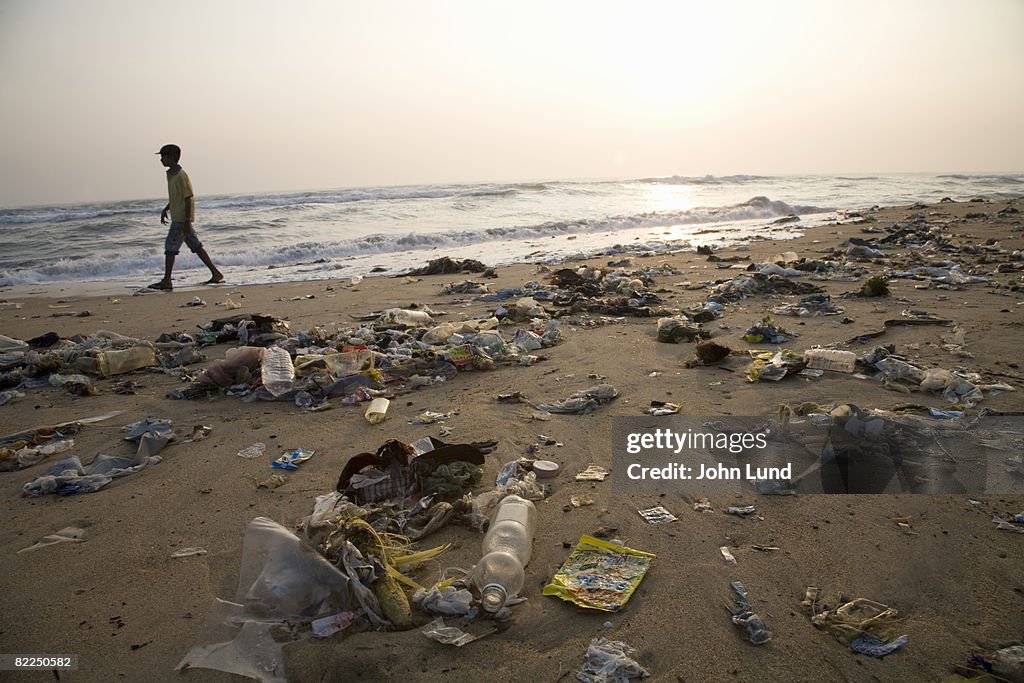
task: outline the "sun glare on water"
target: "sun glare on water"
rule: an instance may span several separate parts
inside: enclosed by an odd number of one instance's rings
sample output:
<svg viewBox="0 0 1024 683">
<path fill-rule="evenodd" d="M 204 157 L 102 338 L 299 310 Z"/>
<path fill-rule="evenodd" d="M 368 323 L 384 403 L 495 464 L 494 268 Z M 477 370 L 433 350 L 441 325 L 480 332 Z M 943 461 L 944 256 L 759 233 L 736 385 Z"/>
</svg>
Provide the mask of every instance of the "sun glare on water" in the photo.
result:
<svg viewBox="0 0 1024 683">
<path fill-rule="evenodd" d="M 685 185 L 659 184 L 649 184 L 644 188 L 642 200 L 645 210 L 658 213 L 683 211 L 693 208 L 692 189 Z"/>
</svg>

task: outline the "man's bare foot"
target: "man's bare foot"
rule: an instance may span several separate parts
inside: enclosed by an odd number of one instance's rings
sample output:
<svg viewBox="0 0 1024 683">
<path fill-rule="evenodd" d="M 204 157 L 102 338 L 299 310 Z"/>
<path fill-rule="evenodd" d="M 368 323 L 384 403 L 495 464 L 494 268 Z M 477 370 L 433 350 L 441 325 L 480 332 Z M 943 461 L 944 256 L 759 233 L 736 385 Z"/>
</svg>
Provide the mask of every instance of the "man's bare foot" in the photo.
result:
<svg viewBox="0 0 1024 683">
<path fill-rule="evenodd" d="M 173 285 L 170 283 L 162 280 L 147 286 L 150 289 L 164 291 L 173 291 Z"/>
<path fill-rule="evenodd" d="M 215 275 L 211 276 L 212 277 L 202 284 L 218 284 L 224 282 L 224 277 L 220 272 Z"/>
</svg>

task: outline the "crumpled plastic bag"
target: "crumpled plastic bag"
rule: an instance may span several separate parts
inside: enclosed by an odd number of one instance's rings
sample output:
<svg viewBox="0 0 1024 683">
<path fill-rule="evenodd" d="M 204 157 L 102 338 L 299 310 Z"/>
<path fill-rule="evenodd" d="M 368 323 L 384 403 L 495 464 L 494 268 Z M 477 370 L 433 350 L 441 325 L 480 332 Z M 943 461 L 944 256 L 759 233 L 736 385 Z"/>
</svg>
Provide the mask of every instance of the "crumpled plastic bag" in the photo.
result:
<svg viewBox="0 0 1024 683">
<path fill-rule="evenodd" d="M 88 466 L 83 466 L 79 458 L 75 456 L 57 462 L 44 474 L 25 484 L 23 488 L 23 495 L 36 497 L 52 493 L 59 495 L 66 495 L 95 492 L 109 483 L 115 478 L 133 474 L 148 466 L 161 462 L 161 456 L 146 456 L 138 455 L 134 458 L 111 456 L 99 453 Z"/>
<path fill-rule="evenodd" d="M 947 370 L 939 368 L 934 368 L 927 371 L 919 386 L 922 390 L 940 392 L 945 400 L 952 404 L 962 403 L 969 406 L 983 399 L 984 395 L 980 389 L 965 379 Z"/>
<path fill-rule="evenodd" d="M 421 630 L 422 634 L 431 639 L 444 644 L 461 647 L 484 636 L 482 635 L 474 635 L 463 631 L 455 627 L 446 626 L 442 617 L 438 617 Z"/>
<path fill-rule="evenodd" d="M 590 412 L 600 405 L 607 403 L 618 396 L 618 391 L 610 384 L 601 384 L 572 394 L 569 398 L 553 403 L 546 403 L 536 404 L 534 408 L 550 413 L 573 414 L 585 414 Z"/>
<path fill-rule="evenodd" d="M 641 678 L 650 676 L 650 672 L 637 662 L 633 657 L 636 653 L 635 649 L 623 642 L 597 637 L 592 640 L 588 647 L 586 655 L 587 659 L 582 668 L 576 675 L 577 680 L 587 683 L 623 683 L 630 679 Z"/>
<path fill-rule="evenodd" d="M 217 599 L 205 619 L 196 643 L 175 669 L 208 668 L 248 677 L 266 683 L 287 683 L 281 639 L 291 632 L 290 622 L 311 623 L 319 618 L 351 610 L 349 579 L 326 559 L 281 525 L 267 518 L 257 517 L 247 526 L 243 543 L 241 568 L 234 602 Z"/>
<path fill-rule="evenodd" d="M 454 616 L 464 616 L 473 609 L 473 597 L 471 592 L 464 588 L 458 589 L 453 586 L 446 586 L 443 590 L 434 585 L 429 591 L 422 588 L 416 591 L 412 597 L 412 601 L 419 604 L 421 609 L 426 613 Z"/>
<path fill-rule="evenodd" d="M 684 316 L 660 318 L 657 322 L 657 342 L 674 343 L 691 342 L 706 338 L 710 335 L 698 324 L 694 323 Z"/>
</svg>

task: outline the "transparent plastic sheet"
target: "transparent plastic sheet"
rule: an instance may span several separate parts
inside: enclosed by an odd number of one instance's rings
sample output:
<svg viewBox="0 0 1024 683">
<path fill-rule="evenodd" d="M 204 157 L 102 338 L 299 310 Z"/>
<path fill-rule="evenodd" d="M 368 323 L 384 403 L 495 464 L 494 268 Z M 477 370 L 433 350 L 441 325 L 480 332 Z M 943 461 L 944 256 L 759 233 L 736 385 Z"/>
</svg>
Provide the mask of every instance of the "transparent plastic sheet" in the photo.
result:
<svg viewBox="0 0 1024 683">
<path fill-rule="evenodd" d="M 196 643 L 177 666 L 177 670 L 192 668 L 208 668 L 246 676 L 267 683 L 286 683 L 282 647 L 291 637 L 294 625 L 352 609 L 349 578 L 287 529 L 268 518 L 259 517 L 250 522 L 245 533 L 238 587 L 234 601 L 217 599 L 205 619 Z"/>
<path fill-rule="evenodd" d="M 66 495 L 95 492 L 116 478 L 133 474 L 148 466 L 162 462 L 161 456 L 116 457 L 99 453 L 88 466 L 84 466 L 76 455 L 57 462 L 45 473 L 37 477 L 23 486 L 23 496 L 40 496 L 48 494 Z"/>
<path fill-rule="evenodd" d="M 592 640 L 588 647 L 586 655 L 587 659 L 583 667 L 576 675 L 576 679 L 585 683 L 617 683 L 650 676 L 649 671 L 632 658 L 636 653 L 635 649 L 623 642 L 610 640 L 598 636 Z"/>
<path fill-rule="evenodd" d="M 492 634 L 494 631 L 478 634 L 473 634 L 465 632 L 455 627 L 446 626 L 443 617 L 438 617 L 421 630 L 422 634 L 431 639 L 443 644 L 461 647 L 469 643 Z"/>
</svg>

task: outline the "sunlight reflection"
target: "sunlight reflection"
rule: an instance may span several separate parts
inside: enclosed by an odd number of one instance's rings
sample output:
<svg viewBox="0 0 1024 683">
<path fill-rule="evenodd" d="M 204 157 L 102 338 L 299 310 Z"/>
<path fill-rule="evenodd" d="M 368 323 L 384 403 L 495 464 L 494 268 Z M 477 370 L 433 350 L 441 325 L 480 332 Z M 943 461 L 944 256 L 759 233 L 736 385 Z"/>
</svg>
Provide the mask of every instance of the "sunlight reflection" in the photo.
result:
<svg viewBox="0 0 1024 683">
<path fill-rule="evenodd" d="M 662 212 L 684 211 L 693 208 L 692 198 L 693 194 L 692 188 L 686 185 L 660 184 L 649 184 L 644 190 L 643 202 L 647 211 Z"/>
</svg>

